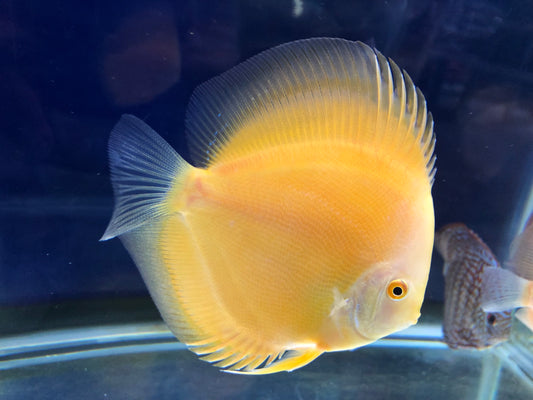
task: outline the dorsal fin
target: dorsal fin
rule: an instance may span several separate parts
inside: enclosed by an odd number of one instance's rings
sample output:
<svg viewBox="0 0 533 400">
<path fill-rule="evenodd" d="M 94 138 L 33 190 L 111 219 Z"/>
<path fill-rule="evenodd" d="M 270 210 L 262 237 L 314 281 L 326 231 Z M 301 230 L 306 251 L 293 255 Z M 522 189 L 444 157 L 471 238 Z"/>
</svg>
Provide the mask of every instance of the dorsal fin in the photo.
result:
<svg viewBox="0 0 533 400">
<path fill-rule="evenodd" d="M 199 86 L 194 92 L 187 111 L 186 125 L 192 155 L 197 166 L 205 167 L 240 157 L 270 146 L 334 139 L 363 145 L 374 145 L 378 140 L 394 150 L 400 148 L 409 153 L 416 152 L 419 157 L 415 157 L 432 181 L 434 174 L 434 140 L 432 116 L 427 113 L 425 100 L 408 75 L 377 51 L 362 43 L 339 39 L 315 38 L 288 43 L 263 52 Z"/>
</svg>

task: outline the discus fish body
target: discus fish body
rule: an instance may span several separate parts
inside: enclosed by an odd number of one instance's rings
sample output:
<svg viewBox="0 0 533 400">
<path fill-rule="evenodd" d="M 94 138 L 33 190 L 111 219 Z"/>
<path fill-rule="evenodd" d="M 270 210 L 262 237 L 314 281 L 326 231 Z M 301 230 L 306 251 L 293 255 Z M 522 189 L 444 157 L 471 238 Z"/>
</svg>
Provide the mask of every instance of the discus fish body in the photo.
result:
<svg viewBox="0 0 533 400">
<path fill-rule="evenodd" d="M 310 39 L 286 44 L 262 53 L 194 90 L 185 121 L 195 167 L 189 164 L 143 122 L 132 116 L 123 116 L 111 134 L 109 150 L 116 209 L 102 240 L 119 236 L 136 263 L 161 314 L 172 332 L 194 352 L 228 372 L 263 374 L 300 368 L 325 352 L 357 348 L 417 322 L 429 272 L 434 226 L 431 188 L 434 172 L 434 146 L 433 123 L 422 96 L 406 74 L 376 51 L 363 44 L 337 39 Z"/>
<path fill-rule="evenodd" d="M 484 349 L 509 339 L 511 324 L 511 308 L 497 310 L 501 312 L 485 312 L 482 307 L 482 293 L 484 289 L 482 275 L 488 268 L 501 269 L 496 258 L 488 246 L 475 233 L 462 223 L 453 223 L 445 226 L 438 231 L 435 238 L 436 247 L 444 260 L 445 293 L 443 327 L 444 341 L 452 348 L 469 348 Z"/>
</svg>

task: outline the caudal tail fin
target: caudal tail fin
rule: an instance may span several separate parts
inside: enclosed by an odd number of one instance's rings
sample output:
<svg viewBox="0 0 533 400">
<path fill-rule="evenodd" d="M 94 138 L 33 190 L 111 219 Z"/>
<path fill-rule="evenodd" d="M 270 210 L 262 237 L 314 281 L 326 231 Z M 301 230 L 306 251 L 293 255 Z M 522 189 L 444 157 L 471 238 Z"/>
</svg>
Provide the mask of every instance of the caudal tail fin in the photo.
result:
<svg viewBox="0 0 533 400">
<path fill-rule="evenodd" d="M 115 198 L 115 206 L 111 220 L 105 232 L 100 240 L 107 240 L 123 234 L 141 226 L 150 220 L 172 213 L 171 201 L 172 196 L 180 193 L 185 179 L 186 173 L 193 168 L 167 143 L 152 129 L 141 120 L 131 115 L 123 115 L 112 131 L 109 142 L 109 153 L 111 177 Z"/>
<path fill-rule="evenodd" d="M 482 274 L 481 306 L 485 312 L 498 312 L 513 309 L 519 307 L 533 307 L 533 282 L 527 280 L 516 275 L 512 272 L 503 268 L 493 267 L 486 267 Z"/>
</svg>

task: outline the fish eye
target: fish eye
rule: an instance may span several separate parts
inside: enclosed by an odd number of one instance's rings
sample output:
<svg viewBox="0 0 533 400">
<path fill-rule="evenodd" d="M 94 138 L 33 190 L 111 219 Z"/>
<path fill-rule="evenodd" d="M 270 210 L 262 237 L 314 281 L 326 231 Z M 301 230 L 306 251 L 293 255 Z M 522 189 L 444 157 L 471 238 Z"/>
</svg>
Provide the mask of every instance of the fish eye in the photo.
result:
<svg viewBox="0 0 533 400">
<path fill-rule="evenodd" d="M 392 281 L 388 284 L 387 290 L 387 294 L 391 299 L 396 301 L 402 299 L 407 295 L 408 291 L 408 286 L 406 282 L 402 280 L 397 279 Z"/>
<path fill-rule="evenodd" d="M 487 316 L 487 321 L 491 326 L 495 324 L 496 320 L 496 316 L 493 314 L 489 313 Z"/>
</svg>

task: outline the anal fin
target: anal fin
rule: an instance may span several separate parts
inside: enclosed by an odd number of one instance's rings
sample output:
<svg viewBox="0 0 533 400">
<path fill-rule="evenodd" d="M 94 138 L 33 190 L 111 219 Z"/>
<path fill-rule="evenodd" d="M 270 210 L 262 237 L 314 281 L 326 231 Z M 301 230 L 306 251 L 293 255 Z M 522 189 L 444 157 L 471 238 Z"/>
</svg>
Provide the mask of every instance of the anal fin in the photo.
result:
<svg viewBox="0 0 533 400">
<path fill-rule="evenodd" d="M 224 371 L 225 372 L 240 374 L 259 375 L 270 374 L 285 371 L 289 372 L 307 365 L 323 353 L 323 351 L 318 350 L 314 349 L 298 350 L 291 350 L 285 353 L 278 359 L 259 367 L 252 369 L 234 369 L 230 368 Z"/>
</svg>

